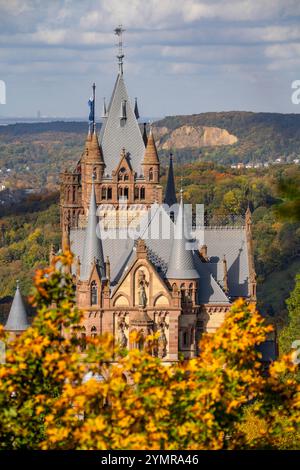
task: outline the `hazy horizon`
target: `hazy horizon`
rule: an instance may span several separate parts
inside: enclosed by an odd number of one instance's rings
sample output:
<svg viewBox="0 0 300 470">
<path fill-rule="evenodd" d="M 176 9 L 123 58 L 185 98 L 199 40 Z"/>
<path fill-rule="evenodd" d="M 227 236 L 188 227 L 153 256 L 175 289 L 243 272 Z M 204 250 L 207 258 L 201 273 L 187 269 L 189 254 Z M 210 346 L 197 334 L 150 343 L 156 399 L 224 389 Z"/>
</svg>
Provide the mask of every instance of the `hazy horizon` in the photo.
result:
<svg viewBox="0 0 300 470">
<path fill-rule="evenodd" d="M 35 0 L 0 0 L 0 80 L 5 80 L 7 103 L 0 106 L 0 117 L 36 117 L 39 110 L 42 116 L 71 118 L 88 116 L 87 102 L 91 92 L 91 84 L 96 81 L 97 115 L 101 116 L 103 96 L 109 102 L 118 70 L 116 40 L 113 30 L 121 22 L 124 27 L 124 73 L 130 98 L 138 97 L 140 115 L 157 116 L 195 114 L 206 112 L 249 111 L 258 112 L 300 113 L 300 106 L 291 103 L 292 82 L 300 78 L 300 2 L 296 0 L 190 0 L 147 0 L 110 1 L 96 0 L 54 0 L 46 3 Z"/>
</svg>

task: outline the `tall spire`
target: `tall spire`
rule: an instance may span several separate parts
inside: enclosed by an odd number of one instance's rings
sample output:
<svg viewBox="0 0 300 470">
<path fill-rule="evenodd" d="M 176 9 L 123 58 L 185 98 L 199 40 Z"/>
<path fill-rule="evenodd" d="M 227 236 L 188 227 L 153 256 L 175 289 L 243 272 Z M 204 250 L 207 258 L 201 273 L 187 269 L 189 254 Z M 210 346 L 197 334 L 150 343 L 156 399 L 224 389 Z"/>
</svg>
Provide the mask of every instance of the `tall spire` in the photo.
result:
<svg viewBox="0 0 300 470">
<path fill-rule="evenodd" d="M 135 102 L 134 111 L 136 119 L 138 120 L 140 116 L 139 113 L 138 107 L 137 98 L 135 98 Z"/>
<path fill-rule="evenodd" d="M 29 326 L 29 324 L 26 310 L 20 291 L 19 287 L 19 283 L 17 280 L 17 287 L 6 324 L 5 326 L 5 330 L 13 332 L 18 332 L 25 331 Z"/>
<path fill-rule="evenodd" d="M 174 177 L 173 164 L 173 156 L 171 152 L 170 154 L 170 158 L 169 165 L 168 176 L 165 194 L 164 203 L 171 207 L 172 205 L 177 203 L 176 193 Z"/>
<path fill-rule="evenodd" d="M 168 269 L 166 275 L 167 279 L 195 279 L 199 278 L 199 275 L 195 268 L 194 263 L 193 252 L 191 248 L 191 241 L 186 238 L 187 229 L 184 212 L 183 195 L 183 191 L 181 188 L 181 196 L 178 214 L 174 230 L 174 236 L 169 259 Z"/>
<path fill-rule="evenodd" d="M 117 54 L 119 68 L 119 72 L 122 76 L 123 72 L 123 58 L 124 60 L 123 46 L 122 34 L 126 30 L 122 28 L 122 25 L 119 25 L 114 31 L 115 35 L 119 36 L 118 37 L 118 56 Z"/>
<path fill-rule="evenodd" d="M 87 280 L 90 275 L 92 266 L 95 261 L 99 271 L 101 278 L 105 277 L 105 268 L 103 251 L 102 242 L 100 236 L 98 236 L 99 232 L 97 229 L 98 220 L 97 219 L 97 209 L 95 192 L 94 181 L 94 175 L 93 178 L 91 193 L 89 208 L 88 221 L 87 226 L 85 232 L 84 247 L 83 254 L 81 262 L 81 274 L 80 276 L 82 280 Z"/>
<path fill-rule="evenodd" d="M 148 140 L 147 131 L 147 123 L 144 122 L 143 125 L 143 140 L 146 148 Z"/>
</svg>

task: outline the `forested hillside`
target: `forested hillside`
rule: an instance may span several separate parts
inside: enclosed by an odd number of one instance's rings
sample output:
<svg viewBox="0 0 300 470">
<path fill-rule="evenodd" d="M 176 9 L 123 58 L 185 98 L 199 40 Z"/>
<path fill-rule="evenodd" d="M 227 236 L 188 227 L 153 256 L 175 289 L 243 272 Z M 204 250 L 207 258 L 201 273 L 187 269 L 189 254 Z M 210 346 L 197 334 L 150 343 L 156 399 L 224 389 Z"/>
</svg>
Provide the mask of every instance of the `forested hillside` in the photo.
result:
<svg viewBox="0 0 300 470">
<path fill-rule="evenodd" d="M 300 167 L 296 165 L 284 165 L 271 167 L 267 169 L 237 170 L 211 163 L 198 162 L 182 165 L 175 161 L 175 176 L 178 189 L 182 175 L 185 201 L 193 203 L 204 203 L 208 220 L 213 224 L 217 224 L 224 220 L 232 220 L 232 215 L 242 218 L 249 203 L 252 211 L 256 270 L 258 275 L 258 297 L 261 310 L 274 317 L 280 325 L 284 323 L 286 315 L 285 300 L 289 295 L 294 285 L 295 274 L 300 272 L 300 223 L 278 220 L 273 209 L 281 201 L 278 189 L 279 181 L 291 178 L 300 182 Z M 37 267 L 47 263 L 51 243 L 58 247 L 60 240 L 58 198 L 58 193 L 51 194 L 30 196 L 6 210 L 2 208 L 1 213 L 0 282 L 0 312 L 7 312 L 9 297 L 14 291 L 16 279 L 20 279 L 23 294 L 29 294 L 32 275 Z M 166 182 L 166 168 L 162 169 L 162 184 Z"/>
<path fill-rule="evenodd" d="M 178 163 L 197 161 L 213 161 L 219 164 L 230 164 L 240 162 L 274 162 L 278 157 L 285 161 L 292 161 L 300 156 L 300 114 L 289 114 L 234 112 L 208 113 L 185 116 L 170 116 L 156 122 L 153 127 L 153 132 L 157 142 L 163 164 L 167 163 L 167 156 L 172 150 Z M 0 126 L 0 183 L 8 187 L 46 187 L 51 190 L 58 189 L 58 175 L 61 170 L 76 163 L 81 155 L 87 131 L 87 122 L 51 122 L 47 123 L 18 124 L 5 126 Z"/>
<path fill-rule="evenodd" d="M 166 132 L 160 140 L 160 145 L 164 144 L 174 130 L 186 126 L 202 127 L 206 126 L 224 129 L 237 138 L 237 142 L 230 145 L 202 147 L 201 149 L 188 148 L 177 150 L 175 145 L 174 152 L 181 161 L 191 161 L 192 159 L 212 161 L 224 164 L 242 162 L 266 162 L 273 161 L 280 157 L 289 161 L 299 157 L 300 153 L 300 114 L 286 114 L 241 112 L 231 111 L 233 112 L 205 113 L 193 115 L 173 116 L 168 117 L 156 123 L 156 126 Z"/>
</svg>

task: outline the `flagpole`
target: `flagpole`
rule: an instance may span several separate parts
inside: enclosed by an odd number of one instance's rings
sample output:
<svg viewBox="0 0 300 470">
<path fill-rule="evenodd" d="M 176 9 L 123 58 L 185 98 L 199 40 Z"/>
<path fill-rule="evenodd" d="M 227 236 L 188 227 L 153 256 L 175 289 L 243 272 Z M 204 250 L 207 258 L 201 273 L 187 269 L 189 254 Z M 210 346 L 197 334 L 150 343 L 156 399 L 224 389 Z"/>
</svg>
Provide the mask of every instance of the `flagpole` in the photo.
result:
<svg viewBox="0 0 300 470">
<path fill-rule="evenodd" d="M 96 86 L 94 82 L 93 84 L 93 88 L 92 86 L 93 90 L 93 132 L 95 132 L 95 90 Z"/>
</svg>

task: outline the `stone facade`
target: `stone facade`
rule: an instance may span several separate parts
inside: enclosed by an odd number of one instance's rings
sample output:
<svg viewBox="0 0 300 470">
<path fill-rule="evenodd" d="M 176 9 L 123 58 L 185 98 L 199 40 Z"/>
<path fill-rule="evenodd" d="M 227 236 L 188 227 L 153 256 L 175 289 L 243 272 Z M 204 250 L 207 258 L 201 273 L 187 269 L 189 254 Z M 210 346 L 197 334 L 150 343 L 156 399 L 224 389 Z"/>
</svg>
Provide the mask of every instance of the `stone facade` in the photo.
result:
<svg viewBox="0 0 300 470">
<path fill-rule="evenodd" d="M 84 320 L 81 329 L 83 336 L 111 333 L 122 346 L 143 348 L 147 335 L 156 332 L 160 335 L 152 352 L 168 363 L 178 360 L 179 352 L 189 359 L 197 354 L 202 332 L 213 332 L 220 326 L 234 298 L 243 297 L 256 302 L 256 283 L 252 252 L 251 215 L 248 210 L 246 217 L 246 226 L 241 228 L 232 243 L 241 246 L 231 246 L 230 233 L 220 228 L 219 232 L 208 232 L 209 242 L 198 246 L 186 258 L 174 236 L 167 241 L 147 240 L 142 237 L 122 244 L 117 241 L 102 240 L 100 234 L 88 242 L 90 220 L 97 215 L 90 212 L 94 203 L 103 228 L 115 228 L 119 231 L 131 224 L 138 226 L 154 205 L 161 216 L 171 218 L 161 208 L 163 193 L 160 183 L 160 163 L 152 131 L 144 139 L 136 122 L 129 102 L 125 98 L 123 72 L 119 72 L 110 105 L 98 139 L 95 126 L 92 133 L 88 134 L 83 153 L 74 171 L 65 171 L 61 177 L 61 197 L 60 201 L 62 236 L 62 247 L 70 246 L 77 259 L 72 269 L 78 307 L 84 311 Z M 117 163 L 109 174 L 106 168 L 111 148 L 108 136 L 119 139 L 120 153 L 113 158 Z M 208 254 L 208 250 L 219 249 L 217 239 L 222 232 L 229 239 L 222 255 Z M 88 267 L 88 275 L 83 276 L 83 267 L 97 244 L 101 244 L 101 250 Z M 173 229 L 183 233 L 184 219 L 182 204 L 182 215 L 178 211 L 177 221 L 169 220 Z M 175 193 L 172 162 L 171 160 L 168 187 L 173 200 Z M 134 331 L 138 334 L 137 344 L 129 344 L 129 334 Z M 122 108 L 121 117 L 115 110 Z M 154 217 L 149 224 L 157 224 Z M 163 199 L 168 201 L 168 193 Z"/>
</svg>

